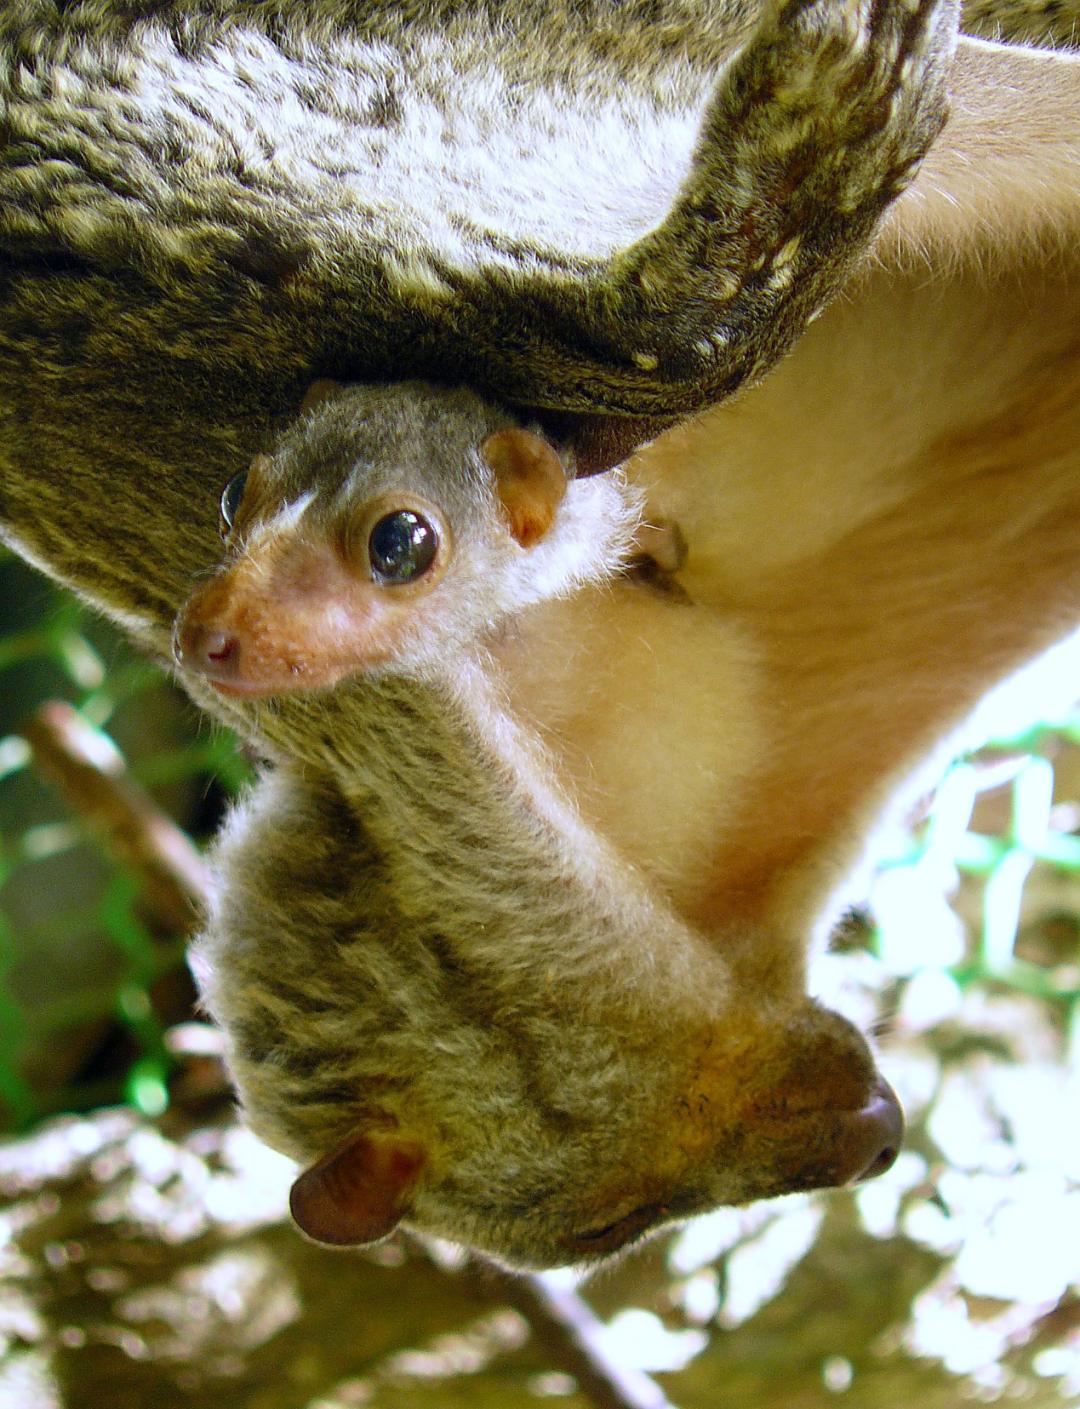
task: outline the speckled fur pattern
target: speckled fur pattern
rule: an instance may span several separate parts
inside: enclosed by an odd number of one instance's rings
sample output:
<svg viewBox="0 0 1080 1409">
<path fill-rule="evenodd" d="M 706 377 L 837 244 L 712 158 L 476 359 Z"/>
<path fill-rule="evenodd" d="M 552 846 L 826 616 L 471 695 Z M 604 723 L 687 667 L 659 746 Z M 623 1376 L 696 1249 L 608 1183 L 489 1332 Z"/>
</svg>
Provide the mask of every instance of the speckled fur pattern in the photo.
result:
<svg viewBox="0 0 1080 1409">
<path fill-rule="evenodd" d="M 955 20 L 951 0 L 782 0 L 755 14 L 745 5 L 492 6 L 397 6 L 156 4 L 147 18 L 112 0 L 11 0 L 0 12 L 0 297 L 5 311 L 0 338 L 0 516 L 23 552 L 74 582 L 78 482 L 121 454 L 111 515 L 113 607 L 148 642 L 158 634 L 168 586 L 148 581 L 126 549 L 126 524 L 146 519 L 151 494 L 180 522 L 193 464 L 218 472 L 283 425 L 305 384 L 319 374 L 354 380 L 446 375 L 448 365 L 478 390 L 532 407 L 670 417 L 723 396 L 776 361 L 837 286 L 941 126 Z M 191 578 L 204 516 L 177 565 Z M 147 425 L 142 409 L 157 400 L 162 414 Z M 86 402 L 101 408 L 101 424 L 86 422 Z"/>
<path fill-rule="evenodd" d="M 1080 13 L 1074 0 L 965 0 L 963 7 L 963 26 L 966 32 L 992 40 L 1057 49 L 1074 49 L 1080 47 Z"/>
</svg>

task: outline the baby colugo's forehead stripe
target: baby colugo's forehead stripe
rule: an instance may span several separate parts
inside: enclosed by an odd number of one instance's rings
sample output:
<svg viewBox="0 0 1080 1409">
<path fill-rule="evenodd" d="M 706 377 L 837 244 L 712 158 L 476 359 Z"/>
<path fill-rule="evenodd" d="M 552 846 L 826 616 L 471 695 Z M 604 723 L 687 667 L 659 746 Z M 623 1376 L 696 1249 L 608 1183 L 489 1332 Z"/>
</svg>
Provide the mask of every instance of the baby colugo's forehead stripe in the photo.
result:
<svg viewBox="0 0 1080 1409">
<path fill-rule="evenodd" d="M 401 476 L 390 480 L 384 487 L 376 476 L 376 467 L 371 460 L 357 459 L 353 463 L 333 497 L 330 507 L 333 514 L 347 514 L 370 499 L 383 488 L 399 487 L 401 483 Z"/>
<path fill-rule="evenodd" d="M 305 491 L 292 501 L 282 501 L 271 518 L 266 520 L 254 528 L 248 539 L 249 545 L 264 537 L 269 538 L 292 531 L 298 526 L 301 519 L 318 497 L 318 488 L 312 488 Z"/>
</svg>

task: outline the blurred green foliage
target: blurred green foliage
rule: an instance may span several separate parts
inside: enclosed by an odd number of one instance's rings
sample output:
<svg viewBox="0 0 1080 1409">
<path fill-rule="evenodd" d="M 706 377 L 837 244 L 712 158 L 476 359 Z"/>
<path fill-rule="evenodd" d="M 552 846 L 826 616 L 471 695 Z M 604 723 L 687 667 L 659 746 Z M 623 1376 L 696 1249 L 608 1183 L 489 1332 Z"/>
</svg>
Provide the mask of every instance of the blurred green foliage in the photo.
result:
<svg viewBox="0 0 1080 1409">
<path fill-rule="evenodd" d="M 0 562 L 0 1128 L 19 1131 L 52 1111 L 88 1109 L 123 1098 L 149 1114 L 162 1110 L 168 1066 L 163 1024 L 150 997 L 155 985 L 184 969 L 184 937 L 153 934 L 140 910 L 138 881 L 99 850 L 51 788 L 37 776 L 20 725 L 46 699 L 64 699 L 119 748 L 130 772 L 183 826 L 203 834 L 214 824 L 222 796 L 234 792 L 248 772 L 229 733 L 207 724 L 153 665 L 135 655 L 109 626 L 9 556 Z"/>
</svg>

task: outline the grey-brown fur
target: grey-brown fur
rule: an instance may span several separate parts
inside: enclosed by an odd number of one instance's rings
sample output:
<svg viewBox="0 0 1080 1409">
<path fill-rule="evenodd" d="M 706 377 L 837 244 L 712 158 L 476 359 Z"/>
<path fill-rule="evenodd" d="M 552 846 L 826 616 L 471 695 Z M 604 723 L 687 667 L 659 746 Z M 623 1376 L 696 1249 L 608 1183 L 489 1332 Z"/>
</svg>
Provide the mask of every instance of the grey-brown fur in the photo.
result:
<svg viewBox="0 0 1080 1409">
<path fill-rule="evenodd" d="M 563 409 L 669 415 L 706 405 L 774 362 L 837 283 L 941 126 L 954 15 L 949 4 L 770 0 L 744 47 L 661 96 L 656 79 L 601 99 L 580 80 L 597 55 L 587 31 L 568 56 L 555 102 L 548 60 L 538 78 L 493 57 L 525 17 L 475 16 L 459 44 L 448 44 L 422 6 L 419 22 L 392 33 L 386 21 L 397 7 L 374 6 L 334 27 L 297 16 L 268 26 L 256 9 L 187 31 L 180 18 L 131 24 L 119 44 L 106 26 L 110 5 L 88 6 L 12 37 L 6 82 L 8 158 L 0 188 L 0 226 L 11 251 L 142 273 L 165 294 L 187 280 L 209 281 L 208 313 L 226 310 L 251 280 L 273 295 L 274 310 L 310 329 L 318 316 L 327 357 L 358 375 L 402 366 L 428 371 L 454 346 L 474 380 L 500 396 Z M 740 26 L 743 12 L 723 10 L 712 48 Z M 628 171 L 622 188 L 595 184 L 611 168 Z M 88 14 L 91 39 L 70 38 Z M 568 52 L 553 15 L 547 32 Z"/>
<path fill-rule="evenodd" d="M 966 32 L 989 39 L 1053 48 L 1076 48 L 1080 42 L 1080 11 L 1075 0 L 965 0 L 962 11 L 962 26 Z"/>
<path fill-rule="evenodd" d="M 273 1146 L 308 1164 L 353 1133 L 386 1123 L 424 1148 L 427 1163 L 405 1218 L 412 1226 L 458 1240 L 518 1267 L 590 1261 L 649 1228 L 713 1206 L 850 1179 L 876 1158 L 863 1111 L 876 1097 L 876 1072 L 862 1040 L 844 1021 L 808 1002 L 781 981 L 747 1013 L 735 968 L 681 922 L 624 862 L 583 826 L 543 768 L 528 769 L 529 743 L 514 739 L 484 670 L 459 658 L 445 683 L 391 676 L 353 688 L 348 746 L 328 741 L 323 769 L 276 768 L 234 814 L 213 858 L 222 884 L 195 957 L 206 1003 L 229 1037 L 230 1067 L 251 1127 Z M 606 1238 L 585 1238 L 643 1207 L 651 1210 L 642 1225 Z"/>
<path fill-rule="evenodd" d="M 573 470 L 549 442 L 473 392 L 414 383 L 344 388 L 323 381 L 312 391 L 319 397 L 275 445 L 273 456 L 258 456 L 248 471 L 222 570 L 199 588 L 182 611 L 175 638 L 176 659 L 185 673 L 204 674 L 215 686 L 266 696 L 299 689 L 325 689 L 359 670 L 398 669 L 421 677 L 426 667 L 452 668 L 456 649 L 472 647 L 530 603 L 556 598 L 587 582 L 602 581 L 630 563 L 643 500 L 621 472 L 567 481 Z M 437 548 L 432 563 L 413 580 L 397 584 L 380 581 L 366 550 L 375 524 L 404 510 L 419 512 Z M 229 643 L 226 660 L 206 653 L 213 640 Z"/>
</svg>

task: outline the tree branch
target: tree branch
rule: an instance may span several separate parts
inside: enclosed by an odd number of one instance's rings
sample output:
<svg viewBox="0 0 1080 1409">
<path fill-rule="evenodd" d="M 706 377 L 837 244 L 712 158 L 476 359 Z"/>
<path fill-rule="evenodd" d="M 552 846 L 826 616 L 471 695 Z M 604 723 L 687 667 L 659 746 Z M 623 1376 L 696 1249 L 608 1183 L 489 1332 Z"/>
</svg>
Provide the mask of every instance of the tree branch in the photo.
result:
<svg viewBox="0 0 1080 1409">
<path fill-rule="evenodd" d="M 599 1409 L 673 1409 L 671 1402 L 657 1384 L 643 1372 L 618 1365 L 607 1352 L 602 1341 L 602 1325 L 589 1305 L 572 1289 L 556 1287 L 544 1276 L 531 1274 L 521 1278 L 500 1274 L 499 1281 L 506 1300 L 528 1321 L 537 1339 L 555 1365 L 575 1378 L 582 1392 Z"/>
<path fill-rule="evenodd" d="M 67 702 L 50 699 L 19 730 L 32 749 L 36 769 L 53 784 L 70 809 L 114 860 L 132 872 L 141 883 L 146 914 L 156 929 L 170 936 L 189 934 L 204 911 L 209 891 L 209 872 L 201 856 L 184 831 L 171 821 L 143 789 L 128 777 L 123 756 Z"/>
</svg>

